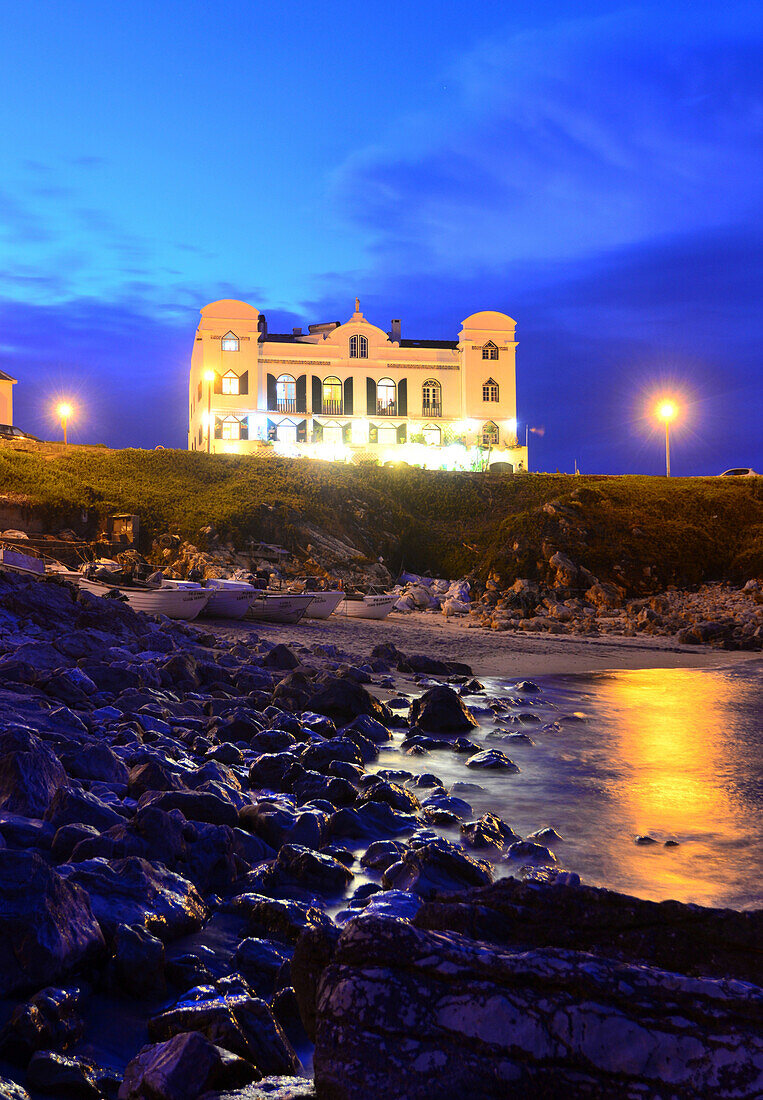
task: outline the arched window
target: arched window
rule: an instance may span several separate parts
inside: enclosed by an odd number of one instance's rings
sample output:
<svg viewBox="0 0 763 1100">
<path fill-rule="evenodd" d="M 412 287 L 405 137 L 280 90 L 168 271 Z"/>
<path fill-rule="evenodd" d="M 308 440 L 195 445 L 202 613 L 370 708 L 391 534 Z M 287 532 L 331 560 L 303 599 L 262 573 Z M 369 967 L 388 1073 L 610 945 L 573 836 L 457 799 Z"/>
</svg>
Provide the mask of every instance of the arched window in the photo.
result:
<svg viewBox="0 0 763 1100">
<path fill-rule="evenodd" d="M 296 412 L 296 381 L 291 375 L 283 374 L 276 379 L 276 407 L 278 412 L 287 413 L 291 413 Z"/>
<path fill-rule="evenodd" d="M 342 383 L 338 377 L 330 376 L 323 381 L 322 388 L 322 407 L 321 411 L 323 415 L 342 415 L 343 411 L 342 405 L 343 401 Z"/>
<path fill-rule="evenodd" d="M 497 383 L 494 379 L 490 378 L 483 383 L 482 392 L 484 402 L 498 402 L 499 398 L 499 387 Z"/>
<path fill-rule="evenodd" d="M 441 410 L 441 384 L 436 380 L 431 379 L 424 382 L 422 388 L 422 416 L 438 417 L 442 415 Z"/>
<path fill-rule="evenodd" d="M 377 415 L 384 415 L 393 416 L 397 415 L 396 404 L 396 387 L 394 381 L 388 378 L 382 378 L 377 385 Z"/>
<path fill-rule="evenodd" d="M 499 433 L 497 425 L 493 421 L 488 421 L 483 426 L 481 434 L 481 442 L 483 446 L 497 446 L 499 442 Z"/>
<path fill-rule="evenodd" d="M 489 360 L 498 360 L 499 356 L 499 349 L 492 341 L 488 341 L 482 348 L 482 358 Z"/>
<path fill-rule="evenodd" d="M 222 394 L 235 395 L 239 395 L 239 376 L 231 370 L 227 372 L 222 376 L 221 385 Z"/>
<path fill-rule="evenodd" d="M 439 426 L 433 425 L 428 425 L 423 428 L 424 440 L 426 444 L 439 446 L 441 443 L 441 430 Z"/>
<path fill-rule="evenodd" d="M 231 330 L 222 337 L 222 351 L 239 351 L 239 339 Z"/>
<path fill-rule="evenodd" d="M 231 415 L 223 418 L 221 422 L 222 432 L 222 439 L 227 440 L 239 440 L 241 437 L 241 421 L 236 417 Z"/>
<path fill-rule="evenodd" d="M 279 423 L 276 430 L 276 437 L 279 442 L 292 444 L 296 444 L 297 440 L 297 425 L 288 419 Z"/>
<path fill-rule="evenodd" d="M 323 424 L 323 442 L 333 445 L 340 445 L 343 441 L 343 436 L 342 427 L 337 421 L 330 421 Z"/>
<path fill-rule="evenodd" d="M 349 345 L 349 358 L 368 358 L 368 342 L 366 337 L 362 335 L 354 335 L 350 338 Z"/>
</svg>

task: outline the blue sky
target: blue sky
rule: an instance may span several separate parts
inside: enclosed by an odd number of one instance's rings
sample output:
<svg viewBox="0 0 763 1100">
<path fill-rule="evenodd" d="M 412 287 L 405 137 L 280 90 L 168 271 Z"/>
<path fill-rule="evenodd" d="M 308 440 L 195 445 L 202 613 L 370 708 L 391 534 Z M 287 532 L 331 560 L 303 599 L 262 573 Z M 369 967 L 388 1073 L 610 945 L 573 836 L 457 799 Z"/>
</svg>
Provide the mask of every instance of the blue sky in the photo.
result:
<svg viewBox="0 0 763 1100">
<path fill-rule="evenodd" d="M 479 3 L 322 3 L 168 0 L 121 3 L 0 2 L 0 117 L 5 151 L 0 181 L 0 367 L 16 377 L 16 422 L 50 438 L 50 407 L 57 394 L 73 395 L 80 412 L 73 438 L 116 445 L 184 445 L 187 368 L 199 307 L 221 296 L 240 297 L 267 311 L 272 328 L 349 316 L 357 293 L 368 318 L 385 328 L 390 317 L 402 317 L 404 336 L 454 338 L 463 317 L 480 308 L 504 309 L 518 321 L 518 419 L 534 428 L 531 467 L 599 472 L 660 472 L 663 459 L 659 435 L 645 415 L 651 393 L 672 387 L 685 396 L 683 422 L 675 429 L 674 472 L 704 474 L 742 463 L 763 470 L 763 376 L 758 332 L 762 293 L 763 21 L 753 4 Z"/>
</svg>

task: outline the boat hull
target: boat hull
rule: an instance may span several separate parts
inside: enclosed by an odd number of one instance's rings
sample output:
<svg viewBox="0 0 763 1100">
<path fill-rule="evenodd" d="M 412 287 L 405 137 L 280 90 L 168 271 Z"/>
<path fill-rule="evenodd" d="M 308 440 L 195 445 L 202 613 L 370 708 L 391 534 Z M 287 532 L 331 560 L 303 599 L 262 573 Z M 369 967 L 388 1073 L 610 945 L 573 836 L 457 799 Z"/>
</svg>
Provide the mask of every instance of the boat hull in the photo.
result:
<svg viewBox="0 0 763 1100">
<path fill-rule="evenodd" d="M 116 591 L 122 593 L 127 599 L 128 604 L 136 611 L 142 611 L 148 614 L 161 614 L 173 619 L 189 621 L 195 619 L 208 602 L 208 594 L 205 589 L 173 588 L 165 586 L 154 589 L 133 589 L 110 584 L 81 577 L 79 583 L 81 589 L 102 597 Z"/>
<path fill-rule="evenodd" d="M 299 622 L 305 614 L 313 599 L 313 595 L 287 595 L 263 593 L 261 592 L 254 597 L 246 617 L 250 619 L 291 624 Z"/>
<path fill-rule="evenodd" d="M 393 609 L 395 602 L 395 596 L 377 595 L 368 595 L 360 599 L 345 599 L 337 606 L 337 614 L 368 619 L 384 619 Z"/>
<path fill-rule="evenodd" d="M 207 617 L 218 618 L 243 619 L 256 596 L 256 592 L 249 585 L 249 592 L 244 588 L 239 590 L 218 588 L 208 589 L 209 599 L 203 613 Z"/>
<path fill-rule="evenodd" d="M 341 591 L 312 592 L 313 601 L 308 607 L 305 613 L 305 618 L 323 619 L 327 619 L 344 599 L 344 593 Z"/>
</svg>

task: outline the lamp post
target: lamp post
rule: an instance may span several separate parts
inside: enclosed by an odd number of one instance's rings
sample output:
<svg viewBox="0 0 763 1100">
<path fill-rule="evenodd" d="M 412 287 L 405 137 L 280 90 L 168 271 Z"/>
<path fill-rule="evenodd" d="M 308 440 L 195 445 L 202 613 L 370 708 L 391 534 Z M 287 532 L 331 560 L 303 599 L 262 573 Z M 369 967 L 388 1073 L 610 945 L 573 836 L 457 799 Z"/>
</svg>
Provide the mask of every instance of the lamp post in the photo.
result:
<svg viewBox="0 0 763 1100">
<path fill-rule="evenodd" d="M 211 369 L 204 372 L 204 378 L 207 383 L 208 400 L 207 413 L 207 453 L 211 454 L 211 428 L 212 424 L 211 417 L 211 401 L 212 387 L 215 377 L 215 372 Z"/>
<path fill-rule="evenodd" d="M 73 413 L 73 409 L 71 405 L 67 403 L 60 403 L 57 408 L 57 413 L 62 425 L 64 446 L 67 446 L 67 428 L 68 420 Z"/>
<path fill-rule="evenodd" d="M 670 477 L 670 423 L 675 417 L 678 411 L 675 403 L 670 400 L 666 400 L 659 403 L 657 407 L 657 416 L 665 423 L 665 440 L 666 462 L 666 477 Z"/>
</svg>

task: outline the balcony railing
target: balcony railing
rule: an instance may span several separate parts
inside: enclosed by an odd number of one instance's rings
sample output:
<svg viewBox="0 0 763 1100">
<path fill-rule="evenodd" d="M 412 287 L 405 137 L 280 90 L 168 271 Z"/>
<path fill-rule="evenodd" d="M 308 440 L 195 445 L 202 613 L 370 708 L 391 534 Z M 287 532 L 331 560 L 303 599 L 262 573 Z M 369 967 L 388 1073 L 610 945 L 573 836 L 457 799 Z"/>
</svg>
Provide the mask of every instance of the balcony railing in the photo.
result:
<svg viewBox="0 0 763 1100">
<path fill-rule="evenodd" d="M 276 411 L 279 413 L 297 413 L 296 404 L 296 399 L 280 398 L 276 400 Z"/>
<path fill-rule="evenodd" d="M 340 400 L 327 400 L 323 399 L 321 406 L 321 414 L 331 416 L 339 416 L 343 415 L 343 402 Z"/>
<path fill-rule="evenodd" d="M 424 403 L 422 407 L 422 417 L 428 417 L 439 418 L 442 414 L 442 410 L 441 403 L 437 402 L 431 402 L 427 403 Z"/>
<path fill-rule="evenodd" d="M 377 406 L 376 415 L 393 417 L 397 416 L 397 403 L 394 401 L 377 401 Z"/>
</svg>

